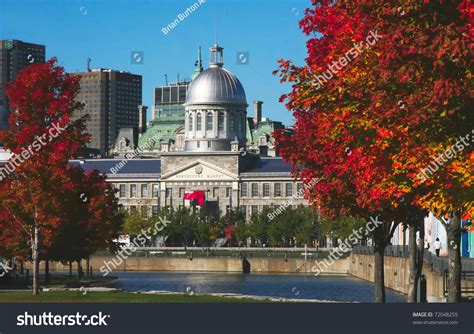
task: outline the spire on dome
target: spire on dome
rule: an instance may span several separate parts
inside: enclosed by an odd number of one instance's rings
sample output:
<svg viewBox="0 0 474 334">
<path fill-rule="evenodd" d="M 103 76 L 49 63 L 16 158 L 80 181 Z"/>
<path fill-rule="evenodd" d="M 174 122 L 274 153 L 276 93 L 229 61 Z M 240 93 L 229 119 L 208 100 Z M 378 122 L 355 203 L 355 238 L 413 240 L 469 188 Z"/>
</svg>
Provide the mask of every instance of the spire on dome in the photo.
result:
<svg viewBox="0 0 474 334">
<path fill-rule="evenodd" d="M 193 80 L 203 71 L 201 55 L 201 46 L 199 46 L 198 51 L 198 57 L 196 62 L 195 63 L 195 68 L 193 73 L 191 77 L 191 80 Z"/>
</svg>

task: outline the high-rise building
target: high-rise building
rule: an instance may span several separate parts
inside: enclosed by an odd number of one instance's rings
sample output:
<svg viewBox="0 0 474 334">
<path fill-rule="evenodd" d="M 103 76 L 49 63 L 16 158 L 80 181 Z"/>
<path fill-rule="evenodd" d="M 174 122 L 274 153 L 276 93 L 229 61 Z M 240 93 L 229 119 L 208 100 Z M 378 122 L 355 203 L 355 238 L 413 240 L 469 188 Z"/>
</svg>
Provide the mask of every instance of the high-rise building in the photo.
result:
<svg viewBox="0 0 474 334">
<path fill-rule="evenodd" d="M 185 110 L 184 105 L 187 90 L 191 81 L 189 80 L 182 81 L 168 84 L 164 86 L 155 87 L 155 95 L 154 104 L 151 121 L 144 135 L 140 137 L 140 143 L 146 143 L 152 138 L 160 138 L 154 143 L 154 148 L 158 150 L 162 149 L 162 142 L 166 142 L 171 149 L 181 149 L 184 144 L 184 120 Z"/>
<path fill-rule="evenodd" d="M 91 140 L 87 147 L 92 151 L 102 156 L 106 155 L 108 151 L 114 147 L 117 136 L 121 128 L 139 127 L 139 115 L 138 108 L 142 103 L 142 76 L 126 72 L 107 69 L 91 69 L 85 72 L 77 73 L 81 78 L 80 82 L 81 88 L 79 93 L 76 99 L 84 103 L 84 109 L 76 114 L 75 119 L 87 114 L 91 117 L 87 124 L 87 130 L 91 135 Z"/>
<path fill-rule="evenodd" d="M 24 68 L 34 63 L 45 63 L 45 45 L 29 43 L 17 40 L 0 40 L 0 129 L 4 129 L 8 128 L 8 119 L 9 107 L 6 94 L 6 86 L 15 80 L 19 72 Z"/>
</svg>

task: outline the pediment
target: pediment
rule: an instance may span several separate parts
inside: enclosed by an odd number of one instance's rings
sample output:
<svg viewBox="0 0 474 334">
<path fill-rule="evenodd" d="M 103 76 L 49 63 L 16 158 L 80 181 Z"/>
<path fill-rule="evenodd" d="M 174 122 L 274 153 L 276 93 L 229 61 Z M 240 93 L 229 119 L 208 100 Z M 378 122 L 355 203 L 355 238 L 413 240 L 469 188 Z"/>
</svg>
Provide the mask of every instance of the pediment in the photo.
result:
<svg viewBox="0 0 474 334">
<path fill-rule="evenodd" d="M 234 181 L 238 179 L 238 176 L 230 172 L 219 167 L 204 161 L 198 160 L 174 171 L 165 175 L 162 175 L 161 179 L 168 181 Z"/>
</svg>

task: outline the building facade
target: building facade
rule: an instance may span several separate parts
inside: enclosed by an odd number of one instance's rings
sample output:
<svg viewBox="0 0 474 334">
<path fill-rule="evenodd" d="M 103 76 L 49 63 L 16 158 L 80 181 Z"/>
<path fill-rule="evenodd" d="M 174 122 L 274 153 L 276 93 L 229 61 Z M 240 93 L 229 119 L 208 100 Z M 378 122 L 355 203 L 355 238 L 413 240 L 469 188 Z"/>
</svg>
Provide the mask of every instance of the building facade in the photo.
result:
<svg viewBox="0 0 474 334">
<path fill-rule="evenodd" d="M 448 238 L 446 230 L 439 218 L 435 217 L 431 212 L 424 219 L 424 239 L 420 241 L 420 235 L 418 231 L 416 239 L 423 243 L 425 249 L 435 255 L 435 242 L 438 238 L 441 246 L 440 251 L 441 256 L 448 256 Z M 460 251 L 461 257 L 470 258 L 474 258 L 474 233 L 470 232 L 469 233 L 466 228 L 461 231 L 461 238 Z M 392 245 L 401 246 L 408 246 L 409 242 L 409 229 L 400 224 L 395 229 L 391 242 Z M 465 226 L 470 224 L 469 217 L 464 217 L 461 222 L 461 226 Z"/>
<path fill-rule="evenodd" d="M 109 151 L 115 147 L 117 136 L 122 128 L 137 127 L 139 123 L 139 107 L 142 103 L 142 79 L 141 75 L 132 74 L 127 72 L 104 69 L 91 69 L 85 72 L 77 73 L 80 77 L 80 91 L 76 99 L 84 104 L 84 109 L 73 116 L 77 119 L 87 114 L 91 117 L 87 123 L 87 130 L 91 135 L 91 140 L 87 147 L 101 156 L 105 156 Z"/>
<path fill-rule="evenodd" d="M 125 209 L 140 211 L 144 218 L 157 213 L 160 207 L 171 207 L 176 208 L 190 205 L 189 201 L 183 200 L 184 194 L 199 190 L 205 192 L 206 200 L 206 205 L 209 209 L 222 212 L 229 210 L 241 210 L 247 218 L 266 208 L 273 208 L 303 205 L 307 204 L 303 197 L 303 182 L 295 181 L 290 171 L 290 166 L 277 157 L 260 157 L 256 155 L 229 152 L 217 155 L 213 154 L 178 154 L 173 152 L 163 156 L 159 159 L 139 159 L 129 160 L 121 167 L 121 160 L 113 159 L 92 159 L 71 161 L 72 165 L 79 166 L 87 171 L 97 169 L 107 175 L 107 180 L 118 190 L 117 195 Z"/>
<path fill-rule="evenodd" d="M 183 200 L 184 194 L 196 191 L 204 191 L 206 199 L 206 205 L 209 209 L 222 212 L 230 210 L 240 210 L 248 217 L 267 207 L 294 206 L 305 204 L 303 197 L 302 183 L 295 181 L 291 173 L 291 166 L 278 157 L 269 157 L 247 149 L 246 145 L 248 132 L 246 92 L 237 77 L 223 67 L 223 48 L 215 44 L 210 50 L 210 61 L 209 68 L 197 74 L 188 87 L 184 107 L 183 144 L 181 149 L 172 150 L 168 149 L 161 150 L 159 158 L 152 159 L 143 157 L 146 153 L 132 159 L 126 156 L 122 159 L 99 159 L 76 161 L 71 162 L 85 170 L 97 169 L 108 175 L 108 180 L 117 189 L 121 204 L 131 210 L 139 210 L 145 218 L 159 211 L 160 207 L 177 207 L 190 205 L 189 201 Z M 152 147 L 158 138 L 151 142 Z"/>
<path fill-rule="evenodd" d="M 6 88 L 7 84 L 13 82 L 16 78 L 19 72 L 24 68 L 35 63 L 45 63 L 45 45 L 29 43 L 18 40 L 0 40 L 0 129 L 8 129 L 8 121 L 9 107 L 6 94 Z"/>
</svg>

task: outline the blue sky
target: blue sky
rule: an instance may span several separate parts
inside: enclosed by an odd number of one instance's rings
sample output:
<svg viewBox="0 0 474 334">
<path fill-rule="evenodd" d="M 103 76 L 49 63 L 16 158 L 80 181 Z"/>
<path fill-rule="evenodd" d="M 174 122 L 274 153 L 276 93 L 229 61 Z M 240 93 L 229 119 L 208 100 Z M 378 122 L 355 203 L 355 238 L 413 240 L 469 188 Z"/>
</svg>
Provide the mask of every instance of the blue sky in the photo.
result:
<svg viewBox="0 0 474 334">
<path fill-rule="evenodd" d="M 162 32 L 162 28 L 167 26 L 197 0 L 57 0 L 0 0 L 0 39 L 16 39 L 46 45 L 47 59 L 55 55 L 68 72 L 85 70 L 87 56 L 92 59 L 91 67 L 101 67 L 132 72 L 143 76 L 143 104 L 151 107 L 153 99 L 153 86 L 165 84 L 164 74 L 168 75 L 169 82 L 175 81 L 178 73 L 181 79 L 190 77 L 194 67 L 198 45 L 203 47 L 203 64 L 207 67 L 209 58 L 208 49 L 214 42 L 217 10 L 219 18 L 218 42 L 224 49 L 224 65 L 240 79 L 246 91 L 249 104 L 248 113 L 252 114 L 251 101 L 258 99 L 264 101 L 263 115 L 290 125 L 293 117 L 277 99 L 291 88 L 287 85 L 282 85 L 272 71 L 276 69 L 278 58 L 290 59 L 299 64 L 303 64 L 306 53 L 305 45 L 307 38 L 298 27 L 298 22 L 302 17 L 305 8 L 310 5 L 310 0 L 208 0 L 166 35 Z M 249 52 L 248 65 L 237 65 L 237 52 Z M 135 51 L 143 52 L 143 64 L 132 64 L 131 55 Z"/>
</svg>

